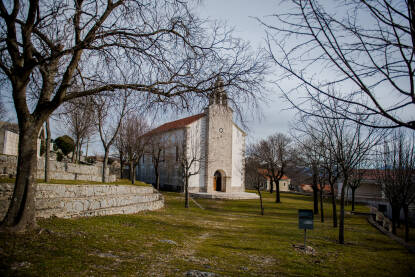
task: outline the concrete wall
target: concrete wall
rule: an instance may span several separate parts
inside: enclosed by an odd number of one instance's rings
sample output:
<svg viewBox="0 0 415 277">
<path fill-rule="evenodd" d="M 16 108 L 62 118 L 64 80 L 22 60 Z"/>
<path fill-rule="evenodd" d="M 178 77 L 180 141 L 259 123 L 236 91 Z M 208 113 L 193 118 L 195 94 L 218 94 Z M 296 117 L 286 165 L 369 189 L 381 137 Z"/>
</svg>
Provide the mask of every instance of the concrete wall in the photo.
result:
<svg viewBox="0 0 415 277">
<path fill-rule="evenodd" d="M 92 165 L 84 165 L 62 162 L 51 160 L 50 163 L 50 179 L 63 180 L 78 180 L 91 181 L 102 182 L 102 166 Z M 0 174 L 8 176 L 16 176 L 17 156 L 0 155 Z M 38 168 L 37 173 L 37 179 L 44 179 L 44 158 L 38 158 L 37 165 Z M 107 168 L 107 174 L 109 182 L 113 182 L 116 180 L 116 176 L 108 173 L 110 168 Z"/>
<path fill-rule="evenodd" d="M 17 156 L 18 154 L 18 150 L 19 134 L 6 130 L 2 127 L 0 130 L 0 154 L 10 155 Z M 40 147 L 41 141 L 39 138 L 37 141 L 37 156 L 40 157 Z"/>
<path fill-rule="evenodd" d="M 163 189 L 170 189 L 174 190 L 178 188 L 183 186 L 182 183 L 181 168 L 179 163 L 176 159 L 176 147 L 178 142 L 180 145 L 184 138 L 185 131 L 183 128 L 160 134 L 163 138 L 162 139 L 166 141 L 165 146 L 166 148 L 162 154 L 163 155 L 162 159 L 165 160 L 159 164 L 160 184 Z M 148 153 L 143 156 L 139 164 L 136 169 L 136 179 L 151 184 L 155 183 L 155 179 L 154 168 L 152 161 L 152 156 Z M 148 148 L 147 151 L 151 151 Z"/>
<path fill-rule="evenodd" d="M 51 184 L 38 184 L 36 192 L 36 217 L 47 218 L 53 216 L 64 218 L 68 218 L 84 216 L 95 216 L 115 214 L 130 214 L 145 210 L 154 210 L 164 207 L 164 201 L 160 193 L 155 192 L 152 187 L 105 185 L 73 185 Z M 0 219 L 3 219 L 9 205 L 13 190 L 13 184 L 0 184 Z"/>
<path fill-rule="evenodd" d="M 232 191 L 245 191 L 244 186 L 244 165 L 245 143 L 245 135 L 237 126 L 233 125 L 232 132 L 232 182 L 231 187 Z"/>
<path fill-rule="evenodd" d="M 189 190 L 199 192 L 201 188 L 205 187 L 204 180 L 205 173 L 206 151 L 205 139 L 206 135 L 206 117 L 204 117 L 192 123 L 186 128 L 187 156 L 189 161 L 195 158 L 197 162 L 194 162 L 190 172 L 198 172 L 198 174 L 194 175 L 189 178 Z"/>
<path fill-rule="evenodd" d="M 279 187 L 281 192 L 287 192 L 291 190 L 289 188 L 290 184 L 290 179 L 283 179 L 279 181 Z M 270 190 L 270 181 L 267 177 L 267 183 L 266 190 Z M 274 183 L 273 184 L 273 189 L 275 192 L 276 188 L 276 187 Z"/>
</svg>

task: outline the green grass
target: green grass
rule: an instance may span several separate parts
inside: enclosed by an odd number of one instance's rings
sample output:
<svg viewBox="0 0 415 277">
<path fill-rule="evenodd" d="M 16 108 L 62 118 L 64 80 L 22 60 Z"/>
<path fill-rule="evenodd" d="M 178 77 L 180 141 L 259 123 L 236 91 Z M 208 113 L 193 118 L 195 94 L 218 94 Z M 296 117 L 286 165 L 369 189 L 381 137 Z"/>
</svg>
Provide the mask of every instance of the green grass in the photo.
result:
<svg viewBox="0 0 415 277">
<path fill-rule="evenodd" d="M 100 185 L 104 184 L 109 185 L 132 185 L 130 180 L 126 179 L 121 179 L 114 182 L 106 182 L 108 183 L 90 181 L 76 180 L 51 180 L 46 184 L 64 184 L 83 185 L 87 184 L 90 185 Z M 12 178 L 0 178 L 0 183 L 14 183 L 16 179 Z M 136 181 L 134 185 L 139 186 L 151 186 L 151 185 L 140 181 Z M 37 179 L 37 182 L 45 184 L 44 180 L 42 179 Z"/>
<path fill-rule="evenodd" d="M 162 210 L 131 215 L 118 215 L 101 217 L 70 219 L 61 219 L 55 218 L 38 221 L 40 226 L 50 231 L 12 237 L 0 234 L 0 275 L 5 276 L 184 276 L 185 272 L 193 269 L 217 273 L 224 276 L 409 276 L 415 272 L 415 256 L 368 224 L 365 216 L 346 215 L 345 245 L 337 244 L 338 229 L 333 229 L 330 217 L 330 202 L 325 203 L 326 222 L 321 224 L 319 216 L 315 217 L 314 230 L 308 231 L 308 244 L 316 250 L 316 255 L 312 256 L 296 251 L 292 244 L 303 244 L 303 231 L 298 229 L 297 210 L 301 208 L 312 208 L 312 197 L 283 193 L 281 204 L 274 204 L 274 196 L 264 192 L 265 202 L 265 216 L 259 216 L 259 200 L 229 201 L 197 200 L 205 209 L 201 209 L 192 204 L 188 210 L 183 208 L 183 195 L 175 193 L 165 193 L 166 207 Z M 359 211 L 367 211 L 367 207 L 359 206 Z M 162 240 L 173 240 L 176 244 L 169 243 Z"/>
</svg>

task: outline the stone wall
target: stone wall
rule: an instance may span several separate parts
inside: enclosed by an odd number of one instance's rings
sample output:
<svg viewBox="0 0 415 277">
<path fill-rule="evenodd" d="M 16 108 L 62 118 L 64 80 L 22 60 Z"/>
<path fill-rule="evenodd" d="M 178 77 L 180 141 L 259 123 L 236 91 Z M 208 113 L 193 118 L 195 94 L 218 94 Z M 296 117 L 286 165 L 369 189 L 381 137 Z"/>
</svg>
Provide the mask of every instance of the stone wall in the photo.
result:
<svg viewBox="0 0 415 277">
<path fill-rule="evenodd" d="M 53 216 L 64 218 L 70 218 L 84 216 L 96 216 L 116 214 L 131 214 L 146 210 L 155 210 L 164 207 L 164 200 L 161 194 L 160 194 L 151 187 L 134 186 L 124 185 L 74 185 L 52 184 L 41 184 L 37 184 L 36 197 L 36 217 L 45 218 Z M 0 220 L 4 217 L 12 195 L 14 184 L 0 184 Z"/>
<path fill-rule="evenodd" d="M 63 162 L 59 162 L 51 159 L 50 164 L 50 179 L 61 180 L 76 180 L 91 181 L 102 182 L 102 166 L 96 165 L 85 165 Z M 0 155 L 0 175 L 8 177 L 14 177 L 16 174 L 17 157 L 8 155 Z M 38 158 L 37 165 L 38 168 L 37 173 L 37 179 L 44 179 L 44 158 Z M 107 167 L 107 178 L 108 182 L 112 182 L 116 181 L 116 176 L 108 173 L 109 169 Z"/>
</svg>

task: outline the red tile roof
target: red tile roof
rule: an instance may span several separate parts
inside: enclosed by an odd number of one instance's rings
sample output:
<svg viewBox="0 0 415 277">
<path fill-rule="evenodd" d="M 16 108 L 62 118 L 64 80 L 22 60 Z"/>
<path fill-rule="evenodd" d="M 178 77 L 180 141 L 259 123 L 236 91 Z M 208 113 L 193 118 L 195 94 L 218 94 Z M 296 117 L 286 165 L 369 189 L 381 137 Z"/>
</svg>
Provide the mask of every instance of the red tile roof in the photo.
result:
<svg viewBox="0 0 415 277">
<path fill-rule="evenodd" d="M 303 191 L 311 192 L 313 191 L 312 186 L 311 184 L 300 184 L 301 187 Z M 326 184 L 323 188 L 323 191 L 327 193 L 331 192 L 331 188 L 330 185 Z M 337 194 L 337 189 L 335 186 L 334 191 L 335 189 L 335 194 Z M 317 188 L 320 189 L 320 184 L 317 184 Z"/>
<path fill-rule="evenodd" d="M 152 130 L 145 135 L 150 135 L 158 133 L 160 133 L 177 129 L 183 128 L 201 118 L 205 116 L 204 112 L 203 114 L 199 114 L 184 118 L 174 121 L 166 123 Z"/>
<path fill-rule="evenodd" d="M 266 177 L 268 179 L 269 179 L 269 175 L 267 169 L 261 169 L 263 168 L 259 169 L 258 168 L 259 173 L 263 174 L 265 178 Z M 281 179 L 282 180 L 290 180 L 290 178 L 288 177 L 289 176 L 283 175 Z"/>
</svg>

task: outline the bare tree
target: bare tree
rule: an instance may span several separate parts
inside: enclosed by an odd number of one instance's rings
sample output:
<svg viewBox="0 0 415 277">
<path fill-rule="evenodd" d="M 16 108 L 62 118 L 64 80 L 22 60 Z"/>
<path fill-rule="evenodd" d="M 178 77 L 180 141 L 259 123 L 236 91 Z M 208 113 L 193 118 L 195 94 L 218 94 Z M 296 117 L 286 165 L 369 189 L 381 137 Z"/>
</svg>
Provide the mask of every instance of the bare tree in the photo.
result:
<svg viewBox="0 0 415 277">
<path fill-rule="evenodd" d="M 324 189 L 326 185 L 327 179 L 327 174 L 323 167 L 321 166 L 321 162 L 320 165 L 320 171 L 318 177 L 318 182 L 319 186 L 318 186 L 320 201 L 320 214 L 321 222 L 324 223 Z"/>
<path fill-rule="evenodd" d="M 415 130 L 415 82 L 414 75 L 415 41 L 414 20 L 415 6 L 414 1 L 357 0 L 333 3 L 314 0 L 293 0 L 285 2 L 284 12 L 278 13 L 261 21 L 267 33 L 268 52 L 276 65 L 284 71 L 280 79 L 291 77 L 298 82 L 292 89 L 282 91 L 292 106 L 310 115 L 321 116 L 315 106 L 309 105 L 310 101 L 320 103 L 326 109 L 330 109 L 329 100 L 334 99 L 342 104 L 340 108 L 331 111 L 336 118 L 344 118 L 370 127 L 393 128 L 401 126 Z M 342 93 L 334 93 L 333 86 Z M 341 9 L 341 13 L 335 12 L 336 8 Z"/>
<path fill-rule="evenodd" d="M 199 174 L 201 169 L 207 161 L 207 155 L 203 151 L 202 147 L 201 130 L 202 127 L 200 121 L 188 127 L 187 127 L 183 133 L 183 136 L 179 138 L 174 138 L 175 144 L 170 145 L 177 147 L 175 151 L 172 151 L 173 147 L 168 147 L 167 151 L 170 150 L 170 155 L 177 150 L 179 154 L 177 158 L 180 164 L 181 168 L 182 175 L 184 183 L 185 203 L 185 208 L 189 208 L 189 179 L 193 176 Z"/>
<path fill-rule="evenodd" d="M 301 131 L 307 131 L 302 135 L 294 136 L 297 141 L 297 149 L 302 149 L 298 151 L 299 153 L 299 164 L 307 169 L 308 175 L 311 175 L 311 187 L 313 191 L 313 213 L 318 215 L 319 211 L 319 202 L 318 193 L 319 189 L 318 185 L 321 172 L 320 164 L 322 158 L 321 154 L 322 154 L 319 141 L 318 141 L 316 136 L 315 131 L 310 130 L 310 126 L 307 126 L 304 121 L 302 123 L 305 128 Z"/>
<path fill-rule="evenodd" d="M 323 118 L 323 132 L 325 132 L 328 143 L 341 173 L 343 180 L 343 184 L 341 189 L 340 210 L 339 235 L 339 243 L 344 244 L 344 214 L 345 194 L 345 190 L 349 183 L 351 176 L 358 165 L 368 158 L 367 156 L 373 147 L 378 144 L 382 136 L 381 134 L 377 134 L 375 129 L 363 130 L 362 125 L 349 123 L 345 120 L 332 119 L 328 118 Z"/>
<path fill-rule="evenodd" d="M 247 186 L 255 188 L 259 196 L 260 202 L 260 207 L 261 215 L 264 215 L 264 208 L 263 203 L 262 192 L 266 187 L 266 179 L 264 175 L 261 171 L 261 161 L 257 159 L 256 145 L 252 145 L 247 147 L 247 155 L 245 165 L 245 181 Z"/>
<path fill-rule="evenodd" d="M 181 1 L 130 0 L 88 1 L 79 0 L 69 1 L 44 1 L 34 0 L 27 3 L 17 0 L 12 2 L 1 0 L 0 5 L 0 74 L 9 81 L 19 124 L 19 149 L 16 181 L 11 203 L 1 226 L 11 231 L 23 231 L 36 226 L 34 205 L 36 162 L 36 139 L 42 125 L 52 112 L 65 102 L 77 98 L 109 91 L 116 93 L 126 89 L 138 92 L 146 96 L 149 102 L 174 104 L 179 107 L 189 108 L 193 98 L 205 98 L 217 76 L 222 76 L 230 98 L 235 102 L 250 99 L 255 103 L 254 97 L 263 85 L 263 74 L 266 69 L 266 63 L 262 54 L 250 54 L 249 45 L 233 37 L 225 26 L 217 24 L 208 25 L 193 14 L 187 2 Z M 41 80 L 37 99 L 30 106 L 27 98 L 28 90 L 36 80 Z"/>
<path fill-rule="evenodd" d="M 334 160 L 334 155 L 330 148 L 325 146 L 323 143 L 322 148 L 323 158 L 321 164 L 322 169 L 325 175 L 327 181 L 330 187 L 331 199 L 332 205 L 333 227 L 336 228 L 337 226 L 337 217 L 336 200 L 336 196 L 335 185 L 340 176 L 339 168 L 336 162 L 336 160 Z"/>
<path fill-rule="evenodd" d="M 360 166 L 357 166 L 357 167 L 352 173 L 350 177 L 350 180 L 348 184 L 352 192 L 352 211 L 356 210 L 355 209 L 355 193 L 357 189 L 361 186 L 363 178 L 365 174 L 365 170 L 364 168 L 360 168 Z"/>
<path fill-rule="evenodd" d="M 284 171 L 287 165 L 288 159 L 289 161 L 291 139 L 287 136 L 281 133 L 276 133 L 261 141 L 253 147 L 251 154 L 256 156 L 256 160 L 257 159 L 266 167 L 268 176 L 270 177 L 270 181 L 271 187 L 274 183 L 276 186 L 276 203 L 280 203 L 280 193 L 279 182 L 284 175 Z"/>
<path fill-rule="evenodd" d="M 72 162 L 78 162 L 80 159 L 81 150 L 83 141 L 86 137 L 91 135 L 93 131 L 95 122 L 94 117 L 94 110 L 93 101 L 92 97 L 84 97 L 69 101 L 64 104 L 62 109 L 59 114 L 59 117 L 63 122 L 66 127 L 66 130 L 69 134 L 75 141 L 75 148 L 72 154 Z"/>
<path fill-rule="evenodd" d="M 370 152 L 381 140 L 384 136 L 384 132 L 373 128 L 366 128 L 355 121 L 363 121 L 363 118 L 352 122 L 346 119 L 336 118 L 334 111 L 338 109 L 341 102 L 332 100 L 328 103 L 331 109 L 326 109 L 320 104 L 320 109 L 316 108 L 320 112 L 320 116 L 316 117 L 311 117 L 303 116 L 303 121 L 312 121 L 303 125 L 308 127 L 308 134 L 317 134 L 312 136 L 317 139 L 317 143 L 319 137 L 324 139 L 324 148 L 331 152 L 330 157 L 335 163 L 342 178 L 342 182 L 340 204 L 339 237 L 339 243 L 344 244 L 344 219 L 345 191 L 351 180 L 353 172 L 358 166 L 366 161 Z"/>
<path fill-rule="evenodd" d="M 147 151 L 148 151 L 151 157 L 154 171 L 155 181 L 154 179 L 156 189 L 160 191 L 160 164 L 166 161 L 166 151 L 169 147 L 169 139 L 168 137 L 161 134 L 156 134 L 151 136 L 149 140 L 149 147 Z"/>
<path fill-rule="evenodd" d="M 102 182 L 107 182 L 107 168 L 108 162 L 109 152 L 117 136 L 123 120 L 130 110 L 128 103 L 131 92 L 126 90 L 119 96 L 96 96 L 93 100 L 93 105 L 95 113 L 94 117 L 96 121 L 95 121 L 103 148 L 104 148 L 104 158 L 102 170 Z"/>
<path fill-rule="evenodd" d="M 384 147 L 384 151 L 378 156 L 378 164 L 381 169 L 377 177 L 382 189 L 392 208 L 392 232 L 396 235 L 396 222 L 399 220 L 401 207 L 404 211 L 405 221 L 405 241 L 409 240 L 408 208 L 411 203 L 414 203 L 415 199 L 415 154 L 414 137 L 412 136 L 408 137 L 404 132 L 397 132 L 390 138 L 391 142 L 385 142 Z"/>
<path fill-rule="evenodd" d="M 142 158 L 145 152 L 145 148 L 151 138 L 145 135 L 149 130 L 149 126 L 146 121 L 144 117 L 137 113 L 133 113 L 126 117 L 122 125 L 118 136 L 119 140 L 117 148 L 120 152 L 120 157 L 124 155 L 125 161 L 129 164 L 130 174 L 129 173 L 132 184 L 135 184 L 135 169 L 139 164 L 140 159 Z M 119 147 L 121 144 L 122 148 Z"/>
</svg>

